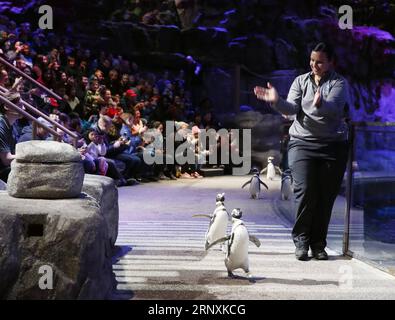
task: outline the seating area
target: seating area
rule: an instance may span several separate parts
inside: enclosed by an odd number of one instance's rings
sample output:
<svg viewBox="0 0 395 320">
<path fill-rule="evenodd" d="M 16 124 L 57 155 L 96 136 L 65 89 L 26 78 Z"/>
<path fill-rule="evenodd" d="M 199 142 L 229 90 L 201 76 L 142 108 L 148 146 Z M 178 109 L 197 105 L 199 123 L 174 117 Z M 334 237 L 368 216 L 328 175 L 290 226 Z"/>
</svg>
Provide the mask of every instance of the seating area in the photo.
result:
<svg viewBox="0 0 395 320">
<path fill-rule="evenodd" d="M 184 70 L 165 70 L 161 72 L 141 69 L 136 63 L 125 58 L 106 52 L 91 52 L 89 48 L 60 44 L 56 45 L 37 43 L 37 30 L 32 30 L 30 23 L 22 23 L 12 30 L 8 29 L 1 32 L 0 48 L 6 60 L 20 70 L 57 94 L 62 99 L 57 99 L 23 79 L 18 83 L 19 75 L 0 63 L 0 86 L 7 90 L 18 91 L 23 99 L 73 133 L 78 136 L 77 147 L 83 160 L 86 173 L 106 175 L 116 180 L 118 186 L 138 184 L 144 182 L 182 178 L 202 178 L 199 165 L 146 165 L 143 160 L 144 152 L 161 153 L 164 157 L 175 156 L 163 154 L 165 147 L 162 133 L 166 131 L 166 125 L 171 125 L 176 133 L 182 137 L 180 143 L 190 141 L 197 158 L 207 150 L 194 150 L 197 140 L 193 140 L 192 128 L 197 132 L 203 129 L 217 129 L 219 125 L 209 103 L 198 105 L 192 102 L 188 76 Z M 18 143 L 34 139 L 49 140 L 55 139 L 48 131 L 39 129 L 33 133 L 33 122 L 20 118 L 16 123 L 15 139 Z M 74 143 L 72 137 L 61 130 L 55 128 L 61 136 L 63 143 Z M 50 127 L 55 126 L 40 117 L 39 122 Z"/>
</svg>

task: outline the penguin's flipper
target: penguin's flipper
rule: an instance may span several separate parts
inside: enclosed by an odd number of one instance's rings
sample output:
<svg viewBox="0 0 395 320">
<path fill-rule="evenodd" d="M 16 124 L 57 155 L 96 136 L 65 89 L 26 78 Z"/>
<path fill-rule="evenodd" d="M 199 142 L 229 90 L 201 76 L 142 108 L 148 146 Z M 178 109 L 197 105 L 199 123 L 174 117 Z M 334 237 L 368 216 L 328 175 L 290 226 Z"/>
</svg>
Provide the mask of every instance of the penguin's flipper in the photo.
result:
<svg viewBox="0 0 395 320">
<path fill-rule="evenodd" d="M 281 176 L 283 172 L 282 171 L 278 166 L 275 166 L 275 170 L 277 170 L 278 171 Z"/>
<path fill-rule="evenodd" d="M 267 169 L 267 167 L 266 167 L 262 169 L 260 173 L 261 174 L 266 173 Z"/>
<path fill-rule="evenodd" d="M 242 188 L 243 188 L 250 183 L 251 183 L 252 179 L 251 177 L 251 179 L 244 184 L 243 184 Z"/>
<path fill-rule="evenodd" d="M 259 179 L 260 184 L 261 184 L 267 189 L 269 189 L 267 185 L 261 180 Z"/>
<path fill-rule="evenodd" d="M 191 216 L 194 217 L 205 217 L 211 219 L 211 215 L 205 214 L 195 214 Z"/>
<path fill-rule="evenodd" d="M 228 242 L 228 249 L 226 257 L 228 258 L 230 254 L 232 245 L 233 243 L 234 238 L 234 234 L 233 232 L 230 236 L 230 240 Z"/>
<path fill-rule="evenodd" d="M 228 236 L 218 239 L 210 244 L 208 246 L 207 244 L 205 249 L 207 250 L 211 248 L 213 246 L 219 243 L 225 242 L 226 241 L 230 239 L 230 236 Z"/>
<path fill-rule="evenodd" d="M 251 235 L 249 235 L 249 241 L 250 241 L 256 245 L 258 247 L 260 247 L 261 243 L 259 239 L 255 236 Z"/>
</svg>

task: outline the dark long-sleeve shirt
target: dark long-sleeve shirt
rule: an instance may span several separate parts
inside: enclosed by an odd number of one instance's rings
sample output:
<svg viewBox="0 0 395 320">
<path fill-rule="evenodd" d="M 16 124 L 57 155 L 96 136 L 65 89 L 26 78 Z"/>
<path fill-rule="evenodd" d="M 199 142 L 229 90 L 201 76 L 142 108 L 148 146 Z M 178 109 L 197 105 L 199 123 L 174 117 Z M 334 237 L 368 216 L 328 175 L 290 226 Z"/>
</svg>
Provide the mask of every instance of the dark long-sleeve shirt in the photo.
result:
<svg viewBox="0 0 395 320">
<path fill-rule="evenodd" d="M 281 113 L 287 115 L 297 115 L 289 131 L 291 140 L 297 139 L 311 141 L 339 141 L 346 140 L 348 130 L 344 119 L 346 115 L 345 107 L 348 100 L 347 96 L 348 88 L 347 81 L 341 76 L 335 72 L 331 71 L 321 79 L 319 86 L 321 95 L 321 101 L 318 108 L 313 103 L 314 97 L 318 87 L 314 81 L 314 77 L 311 72 L 298 76 L 292 84 L 286 100 L 279 98 L 278 102 L 271 106 Z"/>
</svg>

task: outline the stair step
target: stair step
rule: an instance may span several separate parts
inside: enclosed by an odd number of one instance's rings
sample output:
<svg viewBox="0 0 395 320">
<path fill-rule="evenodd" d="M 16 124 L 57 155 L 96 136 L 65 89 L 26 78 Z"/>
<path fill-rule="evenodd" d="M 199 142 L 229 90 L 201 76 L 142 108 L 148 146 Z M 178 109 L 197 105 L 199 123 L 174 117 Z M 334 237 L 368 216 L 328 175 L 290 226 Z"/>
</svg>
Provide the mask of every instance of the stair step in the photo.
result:
<svg viewBox="0 0 395 320">
<path fill-rule="evenodd" d="M 224 175 L 224 169 L 222 168 L 202 168 L 200 171 L 201 175 L 206 176 L 204 177 L 215 176 L 219 176 Z"/>
</svg>

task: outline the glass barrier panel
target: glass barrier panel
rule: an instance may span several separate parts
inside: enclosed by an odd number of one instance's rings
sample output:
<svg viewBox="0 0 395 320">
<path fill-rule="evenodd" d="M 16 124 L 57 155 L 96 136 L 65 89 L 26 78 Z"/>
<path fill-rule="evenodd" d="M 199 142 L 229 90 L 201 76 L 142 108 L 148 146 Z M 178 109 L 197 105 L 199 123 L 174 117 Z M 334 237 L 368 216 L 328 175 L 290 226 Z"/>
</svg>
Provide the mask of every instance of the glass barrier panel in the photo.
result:
<svg viewBox="0 0 395 320">
<path fill-rule="evenodd" d="M 351 192 L 350 215 L 350 229 L 349 250 L 354 256 L 372 261 L 391 273 L 395 272 L 395 124 L 379 125 L 370 125 L 365 127 L 355 126 L 354 166 Z"/>
</svg>

